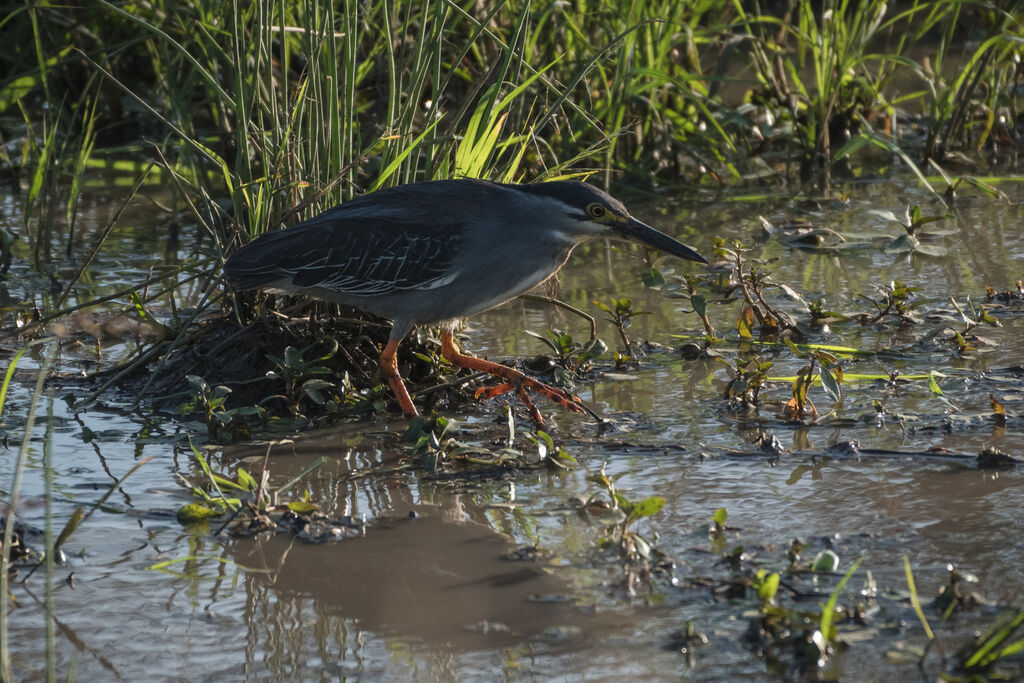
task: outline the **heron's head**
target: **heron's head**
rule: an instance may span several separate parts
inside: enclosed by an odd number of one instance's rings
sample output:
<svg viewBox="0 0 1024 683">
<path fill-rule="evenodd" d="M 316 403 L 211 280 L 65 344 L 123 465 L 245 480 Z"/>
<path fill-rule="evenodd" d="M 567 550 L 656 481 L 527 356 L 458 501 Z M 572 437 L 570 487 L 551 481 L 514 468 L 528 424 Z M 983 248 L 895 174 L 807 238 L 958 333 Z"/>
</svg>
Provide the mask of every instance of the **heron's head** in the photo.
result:
<svg viewBox="0 0 1024 683">
<path fill-rule="evenodd" d="M 687 260 L 707 264 L 707 260 L 693 249 L 633 217 L 621 202 L 599 189 L 585 183 L 570 181 L 559 181 L 515 186 L 537 200 L 544 201 L 554 207 L 554 215 L 549 211 L 546 217 L 551 230 L 562 233 L 565 239 L 579 241 L 595 237 L 617 238 L 642 243 Z"/>
</svg>

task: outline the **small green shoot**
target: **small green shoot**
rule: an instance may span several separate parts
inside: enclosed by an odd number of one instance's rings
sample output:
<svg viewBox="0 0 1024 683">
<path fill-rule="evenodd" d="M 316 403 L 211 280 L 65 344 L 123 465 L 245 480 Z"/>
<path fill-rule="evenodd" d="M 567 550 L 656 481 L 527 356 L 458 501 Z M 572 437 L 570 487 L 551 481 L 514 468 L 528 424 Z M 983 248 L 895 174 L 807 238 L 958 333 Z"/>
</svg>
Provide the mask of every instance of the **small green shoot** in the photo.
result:
<svg viewBox="0 0 1024 683">
<path fill-rule="evenodd" d="M 339 348 L 337 340 L 329 338 L 327 351 L 318 353 L 307 359 L 305 355 L 320 343 L 315 343 L 301 350 L 291 346 L 286 347 L 283 357 L 267 356 L 276 369 L 267 372 L 266 378 L 283 380 L 285 386 L 284 397 L 292 408 L 293 414 L 300 415 L 300 402 L 305 398 L 322 407 L 331 399 L 324 391 L 333 387 L 333 383 L 322 378 L 322 376 L 331 374 L 331 369 L 322 363 L 334 357 Z"/>
<path fill-rule="evenodd" d="M 758 569 L 752 581 L 753 586 L 757 592 L 758 598 L 763 605 L 768 605 L 772 604 L 776 596 L 780 583 L 780 575 L 775 572 L 769 573 L 763 569 Z"/>
<path fill-rule="evenodd" d="M 181 404 L 177 409 L 180 414 L 187 415 L 197 413 L 201 414 L 207 429 L 207 436 L 210 441 L 218 441 L 223 437 L 232 442 L 250 435 L 250 424 L 254 422 L 263 423 L 266 418 L 266 410 L 261 406 L 243 406 L 231 409 L 226 408 L 228 397 L 232 390 L 228 387 L 223 385 L 210 386 L 204 378 L 194 375 L 187 375 L 186 379 L 193 395 L 192 399 Z"/>
<path fill-rule="evenodd" d="M 550 435 L 545 430 L 538 430 L 535 435 L 527 433 L 527 437 L 536 444 L 540 460 L 543 462 L 551 469 L 565 470 L 574 468 L 578 464 L 576 458 L 571 455 L 560 445 L 556 445 Z"/>
<path fill-rule="evenodd" d="M 999 661 L 1019 654 L 1024 651 L 1024 639 L 1009 640 L 1024 622 L 1024 610 L 1019 610 L 1002 616 L 988 629 L 962 648 L 956 655 L 964 672 L 974 674 L 986 671 Z"/>
<path fill-rule="evenodd" d="M 863 559 L 863 555 L 855 561 L 844 575 L 830 595 L 828 600 L 822 608 L 819 627 L 811 637 L 818 650 L 819 660 L 827 656 L 829 644 L 835 641 L 836 635 L 832 624 L 839 596 L 847 583 L 857 571 Z M 836 565 L 838 565 L 838 557 L 836 557 Z"/>
<path fill-rule="evenodd" d="M 625 297 L 621 298 L 613 298 L 608 304 L 594 300 L 594 304 L 608 315 L 607 320 L 614 325 L 624 346 L 627 355 L 632 356 L 632 345 L 625 331 L 632 325 L 632 317 L 640 315 L 647 315 L 651 312 L 643 311 L 634 311 L 632 299 Z"/>
<path fill-rule="evenodd" d="M 558 329 L 549 330 L 543 335 L 527 330 L 528 334 L 540 340 L 553 351 L 556 364 L 555 372 L 555 383 L 559 386 L 570 390 L 581 373 L 585 372 L 593 361 L 603 355 L 607 350 L 607 345 L 601 340 L 596 338 L 583 343 L 574 340 L 571 334 Z"/>
<path fill-rule="evenodd" d="M 739 358 L 732 363 L 722 357 L 715 357 L 715 361 L 724 366 L 730 375 L 730 379 L 725 388 L 724 396 L 730 407 L 735 410 L 749 411 L 758 408 L 760 404 L 759 396 L 768 381 L 768 370 L 774 365 L 773 361 L 762 360 L 760 356 L 755 355 L 748 360 Z"/>
<path fill-rule="evenodd" d="M 711 533 L 717 535 L 723 535 L 726 529 L 726 524 L 728 516 L 728 512 L 726 508 L 722 507 L 716 510 L 712 517 L 712 524 Z"/>
<path fill-rule="evenodd" d="M 875 315 L 865 314 L 858 316 L 858 321 L 863 325 L 875 325 L 893 318 L 901 325 L 912 325 L 922 322 L 914 312 L 923 302 L 919 300 L 914 300 L 914 295 L 920 291 L 920 287 L 912 287 L 898 280 L 894 280 L 883 287 L 875 287 L 882 296 L 881 300 L 877 301 L 865 298 L 877 309 Z"/>
<path fill-rule="evenodd" d="M 644 537 L 629 528 L 640 519 L 657 514 L 667 502 L 663 497 L 653 496 L 636 501 L 632 501 L 616 488 L 613 478 L 608 477 L 603 463 L 600 473 L 591 477 L 608 495 L 611 508 L 602 515 L 602 522 L 607 525 L 611 540 L 622 556 L 628 559 L 638 558 L 651 559 L 653 547 Z"/>
</svg>

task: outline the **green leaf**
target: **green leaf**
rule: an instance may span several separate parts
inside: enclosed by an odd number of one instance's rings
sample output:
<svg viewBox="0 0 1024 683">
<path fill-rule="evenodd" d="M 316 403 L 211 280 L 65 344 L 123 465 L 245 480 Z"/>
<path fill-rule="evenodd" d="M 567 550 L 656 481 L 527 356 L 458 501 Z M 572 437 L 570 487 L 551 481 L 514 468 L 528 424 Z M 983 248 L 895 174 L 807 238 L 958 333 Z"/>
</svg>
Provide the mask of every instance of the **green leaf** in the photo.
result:
<svg viewBox="0 0 1024 683">
<path fill-rule="evenodd" d="M 831 369 L 822 367 L 820 371 L 820 377 L 822 386 L 835 403 L 842 399 L 841 389 Z"/>
<path fill-rule="evenodd" d="M 639 518 L 651 516 L 657 513 L 666 504 L 666 499 L 658 496 L 654 496 L 645 499 L 635 504 L 632 510 L 632 516 Z"/>
<path fill-rule="evenodd" d="M 738 335 L 744 339 L 752 339 L 753 335 L 753 331 L 754 317 L 752 308 L 748 305 L 741 313 L 736 323 Z"/>
<path fill-rule="evenodd" d="M 869 138 L 863 135 L 857 135 L 849 140 L 836 154 L 835 161 L 839 161 L 857 152 L 869 142 Z"/>
<path fill-rule="evenodd" d="M 648 559 L 651 557 L 651 546 L 644 538 L 637 534 L 629 532 L 629 536 L 632 540 L 636 553 L 641 557 Z"/>
<path fill-rule="evenodd" d="M 839 558 L 837 554 L 830 550 L 823 550 L 815 558 L 812 564 L 811 570 L 816 573 L 833 573 L 838 569 L 839 563 Z"/>
<path fill-rule="evenodd" d="M 250 491 L 255 491 L 258 486 L 257 482 L 245 469 L 240 467 L 237 472 L 238 483 L 242 485 L 246 489 Z"/>
<path fill-rule="evenodd" d="M 577 459 L 560 446 L 549 456 L 549 460 L 553 460 L 564 467 L 577 464 Z"/>
<path fill-rule="evenodd" d="M 290 369 L 295 369 L 300 368 L 303 364 L 302 354 L 300 350 L 292 346 L 288 346 L 285 350 L 284 355 L 285 366 Z"/>
<path fill-rule="evenodd" d="M 917 227 L 919 225 L 922 217 L 922 211 L 919 205 L 915 204 L 908 209 L 908 225 Z"/>
<path fill-rule="evenodd" d="M 209 474 L 210 479 L 216 486 L 234 490 L 247 490 L 244 486 L 239 483 L 215 473 L 211 471 Z M 226 416 L 220 415 L 213 416 L 222 420 Z"/>
<path fill-rule="evenodd" d="M 337 340 L 333 338 L 329 338 L 328 341 L 330 345 L 326 352 L 316 358 L 317 361 L 324 361 L 329 360 L 335 356 L 340 348 Z"/>
<path fill-rule="evenodd" d="M 1002 659 L 1016 654 L 1024 650 L 1024 640 L 1019 640 L 1005 647 L 993 656 L 993 659 Z"/>
<path fill-rule="evenodd" d="M 792 340 L 787 337 L 783 340 L 791 353 L 795 356 L 799 358 L 808 358 L 808 354 L 804 353 Z"/>
<path fill-rule="evenodd" d="M 548 332 L 548 336 L 543 335 L 538 333 L 531 330 L 525 330 L 524 329 L 525 333 L 538 339 L 550 348 L 557 354 L 560 351 L 558 347 L 549 337 L 552 333 Z"/>
<path fill-rule="evenodd" d="M 301 391 L 317 404 L 322 405 L 326 402 L 327 398 L 322 391 L 333 387 L 334 383 L 321 379 L 309 379 L 302 384 Z"/>
<path fill-rule="evenodd" d="M 776 595 L 780 582 L 780 575 L 774 572 L 765 576 L 765 570 L 758 570 L 758 578 L 761 580 L 758 586 L 758 596 L 761 601 L 771 601 Z"/>
<path fill-rule="evenodd" d="M 416 416 L 410 420 L 402 437 L 402 440 L 407 443 L 416 443 L 425 433 L 426 419 L 422 416 Z"/>
<path fill-rule="evenodd" d="M 205 393 L 208 387 L 208 385 L 204 378 L 196 375 L 186 375 L 187 382 L 192 390 L 197 393 Z"/>
<path fill-rule="evenodd" d="M 219 515 L 219 512 L 197 503 L 188 503 L 180 508 L 177 513 L 177 518 L 180 523 L 186 525 L 202 521 Z"/>
<path fill-rule="evenodd" d="M 580 354 L 580 360 L 584 362 L 595 359 L 603 355 L 608 349 L 607 344 L 599 338 L 595 338 L 594 340 L 586 342 Z"/>
<path fill-rule="evenodd" d="M 287 504 L 287 507 L 293 512 L 298 515 L 307 516 L 319 510 L 319 506 L 318 504 L 306 501 L 292 501 Z"/>
<path fill-rule="evenodd" d="M 642 281 L 644 285 L 650 288 L 657 288 L 665 284 L 665 279 L 662 273 L 658 270 L 654 268 L 651 268 L 642 275 Z"/>
<path fill-rule="evenodd" d="M 727 509 L 724 507 L 722 507 L 717 509 L 713 515 L 712 520 L 714 524 L 718 527 L 724 527 L 726 523 L 728 515 Z"/>
<path fill-rule="evenodd" d="M 695 294 L 690 297 L 690 302 L 694 310 L 699 316 L 704 317 L 707 311 L 707 300 L 703 295 Z"/>
<path fill-rule="evenodd" d="M 438 417 L 438 425 L 442 427 L 440 434 L 438 436 L 439 439 L 443 439 L 451 436 L 457 433 L 461 426 L 461 423 L 457 420 L 453 418 L 448 418 Z"/>
</svg>

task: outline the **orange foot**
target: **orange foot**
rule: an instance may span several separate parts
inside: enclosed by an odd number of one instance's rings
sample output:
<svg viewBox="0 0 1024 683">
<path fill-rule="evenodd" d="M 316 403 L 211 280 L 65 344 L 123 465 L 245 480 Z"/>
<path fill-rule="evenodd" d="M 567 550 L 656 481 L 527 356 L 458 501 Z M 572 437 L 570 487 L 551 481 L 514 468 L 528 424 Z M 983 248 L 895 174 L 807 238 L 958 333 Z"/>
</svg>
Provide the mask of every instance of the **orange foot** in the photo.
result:
<svg viewBox="0 0 1024 683">
<path fill-rule="evenodd" d="M 480 387 L 475 394 L 476 398 L 492 398 L 514 390 L 519 398 L 527 408 L 533 420 L 541 426 L 544 422 L 542 416 L 526 392 L 527 388 L 532 389 L 554 401 L 576 412 L 584 412 L 581 399 L 563 390 L 535 380 L 512 368 L 496 363 L 463 354 L 458 349 L 450 332 L 442 332 L 441 355 L 455 366 L 485 372 L 506 381 L 502 384 L 492 387 Z"/>
<path fill-rule="evenodd" d="M 399 345 L 398 341 L 390 340 L 380 354 L 380 363 L 383 374 L 391 387 L 405 416 L 414 417 L 419 414 L 399 374 L 396 353 Z"/>
</svg>

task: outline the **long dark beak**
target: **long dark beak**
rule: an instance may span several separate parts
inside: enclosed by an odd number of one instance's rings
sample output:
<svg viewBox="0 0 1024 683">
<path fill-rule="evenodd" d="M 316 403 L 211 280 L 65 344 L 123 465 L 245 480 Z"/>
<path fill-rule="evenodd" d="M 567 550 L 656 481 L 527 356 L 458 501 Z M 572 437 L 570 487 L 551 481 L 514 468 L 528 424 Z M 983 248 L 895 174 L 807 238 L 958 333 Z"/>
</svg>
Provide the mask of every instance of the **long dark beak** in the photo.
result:
<svg viewBox="0 0 1024 683">
<path fill-rule="evenodd" d="M 633 241 L 637 241 L 684 259 L 704 264 L 709 263 L 706 259 L 694 250 L 671 237 L 653 228 L 634 218 L 630 217 L 629 222 L 616 226 L 615 230 L 622 237 Z"/>
</svg>

